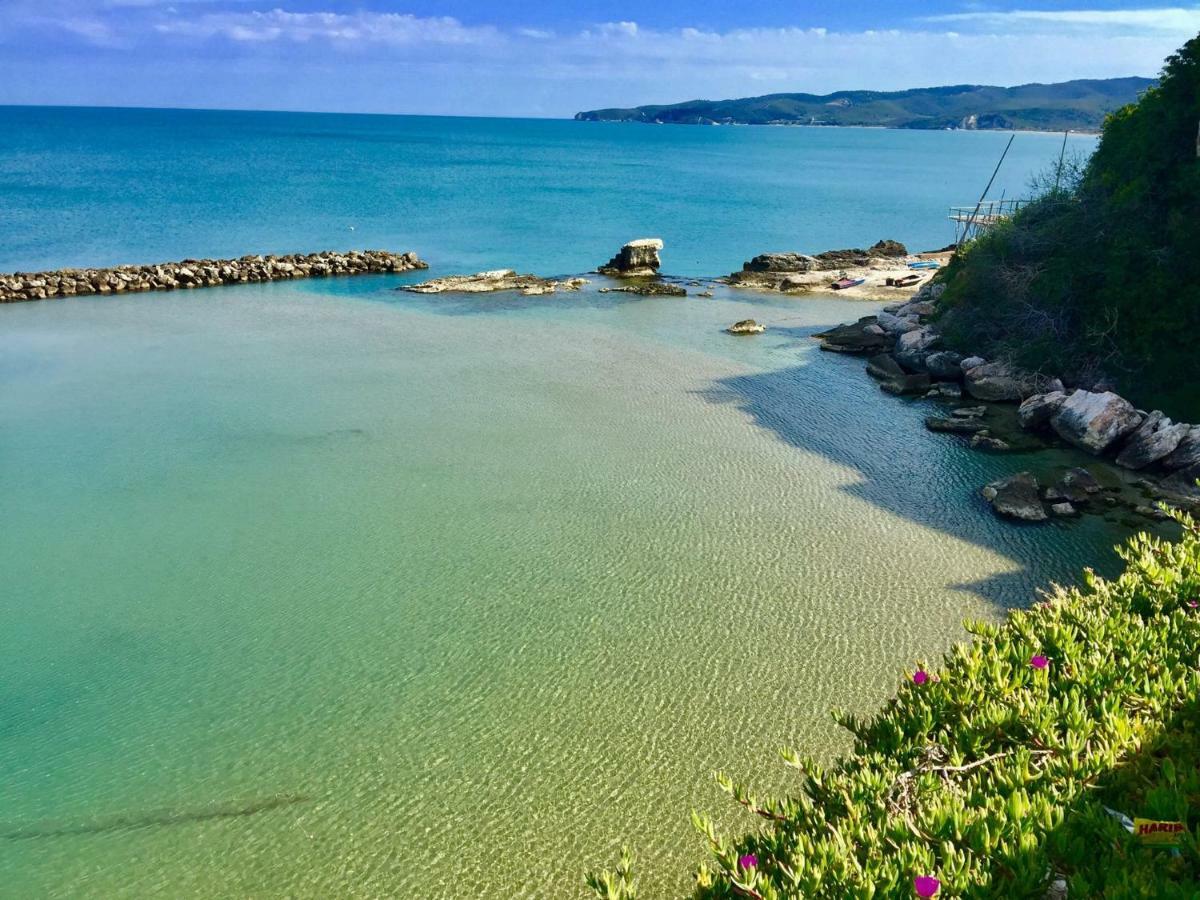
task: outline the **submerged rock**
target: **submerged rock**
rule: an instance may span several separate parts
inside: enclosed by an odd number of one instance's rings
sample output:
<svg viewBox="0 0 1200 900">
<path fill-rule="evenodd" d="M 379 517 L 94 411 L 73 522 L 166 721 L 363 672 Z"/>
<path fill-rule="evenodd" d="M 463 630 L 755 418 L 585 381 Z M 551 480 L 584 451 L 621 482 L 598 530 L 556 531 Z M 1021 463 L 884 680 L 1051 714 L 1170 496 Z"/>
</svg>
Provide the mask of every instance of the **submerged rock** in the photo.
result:
<svg viewBox="0 0 1200 900">
<path fill-rule="evenodd" d="M 980 419 L 954 416 L 950 417 L 941 417 L 931 416 L 924 419 L 925 426 L 929 431 L 964 434 L 973 434 L 984 431 L 988 428 Z"/>
<path fill-rule="evenodd" d="M 451 292 L 474 293 L 519 290 L 528 295 L 549 294 L 561 289 L 575 291 L 588 282 L 584 279 L 578 278 L 559 281 L 544 278 L 530 274 L 519 274 L 509 268 L 482 272 L 470 275 L 460 275 L 443 277 L 416 284 L 402 286 L 400 290 L 417 293 L 429 294 Z"/>
<path fill-rule="evenodd" d="M 954 382 L 938 382 L 933 385 L 927 396 L 932 399 L 958 400 L 962 398 L 962 390 L 960 385 Z"/>
<path fill-rule="evenodd" d="M 618 277 L 645 277 L 657 275 L 661 265 L 658 252 L 664 248 L 663 240 L 656 238 L 643 238 L 626 243 L 610 261 L 597 269 L 598 273 Z"/>
<path fill-rule="evenodd" d="M 997 452 L 1007 451 L 1011 449 L 1011 445 L 1000 439 L 993 437 L 985 430 L 975 433 L 971 438 L 970 443 L 970 447 L 974 449 Z"/>
<path fill-rule="evenodd" d="M 618 292 L 650 296 L 687 296 L 687 291 L 683 286 L 657 281 L 649 281 L 615 288 L 601 288 L 600 293 Z"/>
<path fill-rule="evenodd" d="M 1094 454 L 1100 454 L 1120 439 L 1138 428 L 1143 418 L 1129 402 L 1111 392 L 1095 393 L 1079 389 L 1069 397 L 1051 419 L 1051 424 L 1055 432 L 1066 441 Z"/>
<path fill-rule="evenodd" d="M 1040 498 L 1037 479 L 1030 472 L 1023 472 L 991 483 L 982 489 L 982 494 L 992 505 L 994 510 L 1000 515 L 1025 521 L 1036 522 L 1045 521 L 1048 517 Z"/>
<path fill-rule="evenodd" d="M 1059 517 L 1078 517 L 1079 513 L 1075 506 L 1070 502 L 1065 501 L 1052 504 L 1050 508 L 1052 513 Z"/>
<path fill-rule="evenodd" d="M 931 383 L 929 376 L 923 373 L 904 374 L 882 382 L 880 386 L 881 390 L 894 395 L 907 395 L 924 394 L 929 390 Z"/>
<path fill-rule="evenodd" d="M 726 329 L 728 333 L 736 335 L 742 335 L 759 334 L 765 332 L 766 327 L 752 319 L 746 319 L 735 323 Z"/>
</svg>

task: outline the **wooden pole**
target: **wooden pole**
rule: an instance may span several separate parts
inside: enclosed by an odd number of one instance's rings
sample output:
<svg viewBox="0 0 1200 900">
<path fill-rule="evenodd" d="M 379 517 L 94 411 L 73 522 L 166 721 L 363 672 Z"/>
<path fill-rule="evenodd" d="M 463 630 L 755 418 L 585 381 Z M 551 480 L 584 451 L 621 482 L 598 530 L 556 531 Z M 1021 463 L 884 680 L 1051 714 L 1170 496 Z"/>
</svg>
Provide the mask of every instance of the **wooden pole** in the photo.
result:
<svg viewBox="0 0 1200 900">
<path fill-rule="evenodd" d="M 1056 175 L 1056 179 L 1054 193 L 1057 194 L 1059 189 L 1065 156 L 1065 151 L 1069 132 L 1064 129 L 1064 138 L 1060 154 Z"/>
<path fill-rule="evenodd" d="M 986 197 L 1015 138 L 1015 133 L 1013 133 L 994 170 L 972 214 L 969 218 L 964 228 L 963 236 L 964 241 L 969 235 L 974 222 Z"/>
</svg>

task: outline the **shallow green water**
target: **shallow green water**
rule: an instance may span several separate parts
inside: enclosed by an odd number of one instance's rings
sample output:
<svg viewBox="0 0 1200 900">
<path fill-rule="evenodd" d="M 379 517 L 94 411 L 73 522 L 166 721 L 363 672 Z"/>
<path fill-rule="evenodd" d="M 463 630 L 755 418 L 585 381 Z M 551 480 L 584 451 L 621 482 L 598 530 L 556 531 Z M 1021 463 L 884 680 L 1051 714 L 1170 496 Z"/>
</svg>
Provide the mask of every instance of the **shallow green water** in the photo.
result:
<svg viewBox="0 0 1200 900">
<path fill-rule="evenodd" d="M 1106 560 L 1119 534 L 1098 519 L 1033 529 L 1000 524 L 976 497 L 979 484 L 1031 461 L 980 455 L 923 428 L 915 405 L 882 398 L 858 361 L 816 352 L 809 332 L 874 308 L 839 299 L 770 300 L 750 294 L 686 300 L 589 294 L 548 298 L 419 298 L 390 291 L 396 279 L 369 278 L 0 307 L 0 567 L 6 584 L 0 610 L 0 864 L 6 896 L 578 897 L 586 867 L 609 863 L 624 840 L 638 849 L 648 897 L 681 892 L 704 847 L 687 820 L 690 807 L 710 809 L 733 828 L 750 824 L 717 792 L 710 775 L 718 767 L 776 789 L 790 783 L 773 751 L 783 744 L 823 754 L 842 747 L 826 710 L 875 707 L 914 659 L 936 655 L 963 634 L 959 621 L 1030 600 L 1032 587 Z M 776 327 L 760 338 L 730 338 L 719 329 L 749 314 Z"/>
</svg>

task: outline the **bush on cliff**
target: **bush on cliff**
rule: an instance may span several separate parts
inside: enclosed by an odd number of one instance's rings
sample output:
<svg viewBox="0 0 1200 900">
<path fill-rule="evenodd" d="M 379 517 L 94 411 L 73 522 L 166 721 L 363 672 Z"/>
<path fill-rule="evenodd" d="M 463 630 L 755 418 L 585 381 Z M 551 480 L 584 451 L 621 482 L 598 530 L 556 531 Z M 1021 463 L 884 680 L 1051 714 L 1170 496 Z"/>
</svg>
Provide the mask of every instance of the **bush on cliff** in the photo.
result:
<svg viewBox="0 0 1200 900">
<path fill-rule="evenodd" d="M 1075 178 L 1054 173 L 1039 199 L 961 252 L 938 279 L 946 284 L 941 325 L 949 343 L 986 356 L 1008 357 L 1026 368 L 1061 374 L 1082 384 L 1105 376 L 1135 401 L 1147 397 L 1185 417 L 1200 414 L 1200 393 L 1180 384 L 1180 373 L 1195 371 L 1195 346 L 1200 323 L 1200 36 L 1167 60 L 1158 86 L 1107 118 L 1097 150 Z"/>
<path fill-rule="evenodd" d="M 720 898 L 853 898 L 930 896 L 945 897 L 1043 898 L 1052 882 L 1064 877 L 1070 897 L 1195 897 L 1200 880 L 1200 526 L 1180 512 L 1181 539 L 1172 543 L 1141 533 L 1120 551 L 1127 569 L 1114 581 L 1086 572 L 1080 589 L 1056 588 L 1030 610 L 1011 613 L 1002 625 L 969 624 L 974 641 L 954 647 L 938 674 L 920 667 L 908 675 L 894 700 L 870 720 L 837 716 L 855 736 L 853 752 L 828 769 L 786 751 L 783 758 L 804 776 L 796 795 L 779 799 L 760 797 L 719 775 L 731 797 L 763 818 L 760 830 L 731 839 L 719 835 L 705 816 L 694 817 L 713 853 L 697 875 L 697 900 Z M 1108 810 L 1139 817 L 1184 822 L 1177 850 L 1141 845 Z M 634 900 L 637 882 L 626 858 L 616 873 L 592 873 L 588 883 L 604 900 Z"/>
</svg>

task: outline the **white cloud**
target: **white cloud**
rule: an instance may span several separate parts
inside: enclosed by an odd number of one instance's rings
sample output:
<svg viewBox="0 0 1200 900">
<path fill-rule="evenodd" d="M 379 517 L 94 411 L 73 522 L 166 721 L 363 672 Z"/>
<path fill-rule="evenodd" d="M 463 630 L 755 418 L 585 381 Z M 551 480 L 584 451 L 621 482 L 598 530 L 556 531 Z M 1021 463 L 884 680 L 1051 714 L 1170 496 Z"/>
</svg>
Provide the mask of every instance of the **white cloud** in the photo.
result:
<svg viewBox="0 0 1200 900">
<path fill-rule="evenodd" d="M 924 21 L 931 23 L 957 23 L 972 24 L 986 28 L 1008 28 L 1017 27 L 1043 30 L 1086 28 L 1105 31 L 1113 35 L 1120 33 L 1195 33 L 1200 30 L 1200 8 L 1165 7 L 1133 10 L 1107 10 L 1085 9 L 1043 11 L 1036 10 L 976 11 L 925 17 Z"/>
<path fill-rule="evenodd" d="M 227 12 L 206 14 L 196 17 L 171 16 L 153 25 L 158 34 L 202 38 L 224 37 L 237 42 L 272 42 L 282 40 L 303 43 L 315 40 L 350 43 L 364 42 L 394 45 L 427 44 L 472 44 L 499 39 L 501 33 L 490 27 L 468 27 L 452 17 L 419 17 L 409 14 L 360 12 L 349 14 L 326 12 L 295 13 L 276 8 L 269 11 Z"/>
</svg>

